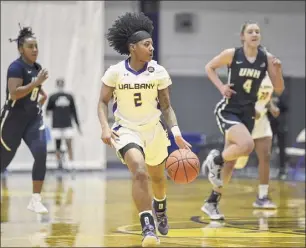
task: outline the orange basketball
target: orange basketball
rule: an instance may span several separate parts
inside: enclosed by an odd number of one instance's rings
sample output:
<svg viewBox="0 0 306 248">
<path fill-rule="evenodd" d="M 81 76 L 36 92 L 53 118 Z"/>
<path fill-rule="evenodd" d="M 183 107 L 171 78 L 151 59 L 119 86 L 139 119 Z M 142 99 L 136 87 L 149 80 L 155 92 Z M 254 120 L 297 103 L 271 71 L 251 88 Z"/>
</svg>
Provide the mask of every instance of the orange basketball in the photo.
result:
<svg viewBox="0 0 306 248">
<path fill-rule="evenodd" d="M 170 154 L 166 161 L 166 167 L 168 175 L 175 183 L 180 184 L 187 184 L 195 180 L 199 174 L 200 170 L 200 162 L 196 154 L 195 155 L 192 151 L 185 149 L 179 149 L 177 150 L 176 150 Z"/>
</svg>

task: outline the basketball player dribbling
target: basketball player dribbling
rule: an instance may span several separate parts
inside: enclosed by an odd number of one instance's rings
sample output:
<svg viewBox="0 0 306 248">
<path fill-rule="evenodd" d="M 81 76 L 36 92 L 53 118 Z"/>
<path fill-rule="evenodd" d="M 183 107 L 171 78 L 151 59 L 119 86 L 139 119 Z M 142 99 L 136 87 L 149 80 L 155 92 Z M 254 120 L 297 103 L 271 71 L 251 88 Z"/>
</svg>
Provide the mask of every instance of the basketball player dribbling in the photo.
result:
<svg viewBox="0 0 306 248">
<path fill-rule="evenodd" d="M 219 90 L 224 97 L 216 106 L 215 111 L 218 126 L 225 137 L 225 145 L 222 152 L 214 149 L 208 155 L 203 164 L 203 168 L 209 170 L 208 177 L 213 187 L 211 194 L 202 207 L 201 210 L 214 220 L 224 219 L 224 215 L 219 212 L 218 203 L 221 197 L 223 185 L 229 182 L 237 159 L 243 156 L 247 156 L 254 150 L 254 142 L 251 134 L 255 120 L 255 105 L 259 88 L 267 70 L 276 94 L 281 94 L 284 89 L 284 83 L 280 60 L 260 47 L 260 42 L 261 38 L 260 29 L 256 22 L 247 22 L 242 27 L 240 36 L 243 45 L 238 48 L 231 48 L 223 51 L 209 62 L 205 68 L 209 78 Z M 223 84 L 216 73 L 216 69 L 224 66 L 228 66 L 228 84 Z"/>
<path fill-rule="evenodd" d="M 151 36 L 153 29 L 152 21 L 142 13 L 127 13 L 117 19 L 107 33 L 107 38 L 111 47 L 118 52 L 129 56 L 127 59 L 109 67 L 102 78 L 102 84 L 98 109 L 99 118 L 101 125 L 103 142 L 115 148 L 123 163 L 127 165 L 132 175 L 132 195 L 139 214 L 143 238 L 142 243 L 143 247 L 157 246 L 160 242 L 155 229 L 155 223 L 152 213 L 156 216 L 158 231 L 163 235 L 168 234 L 168 221 L 166 213 L 166 192 L 165 161 L 168 156 L 167 148 L 170 144 L 167 134 L 160 121 L 161 113 L 175 137 L 175 141 L 180 149 L 189 149 L 190 144 L 183 139 L 177 123 L 176 116 L 171 106 L 168 87 L 172 84 L 170 77 L 165 68 L 152 59 L 154 49 Z M 113 110 L 115 119 L 114 125 L 110 128 L 108 122 L 108 104 L 112 97 L 114 98 Z M 152 199 L 149 193 L 148 174 L 151 178 L 154 197 L 152 210 Z"/>
</svg>

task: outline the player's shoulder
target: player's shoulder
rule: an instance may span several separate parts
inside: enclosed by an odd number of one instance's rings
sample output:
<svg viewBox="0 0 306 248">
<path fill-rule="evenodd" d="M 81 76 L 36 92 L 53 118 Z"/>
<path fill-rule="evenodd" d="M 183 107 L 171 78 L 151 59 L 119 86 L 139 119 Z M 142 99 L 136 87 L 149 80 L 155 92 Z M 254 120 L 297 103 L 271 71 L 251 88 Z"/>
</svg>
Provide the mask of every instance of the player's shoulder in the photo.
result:
<svg viewBox="0 0 306 248">
<path fill-rule="evenodd" d="M 147 70 L 152 73 L 154 72 L 157 75 L 162 74 L 160 75 L 164 74 L 168 74 L 168 73 L 165 67 L 159 64 L 158 63 L 157 61 L 153 60 L 152 60 L 148 63 Z"/>
<path fill-rule="evenodd" d="M 8 68 L 8 70 L 14 70 L 18 69 L 16 70 L 20 69 L 19 70 L 24 68 L 24 65 L 20 59 L 17 59 L 12 62 L 11 63 Z"/>
</svg>

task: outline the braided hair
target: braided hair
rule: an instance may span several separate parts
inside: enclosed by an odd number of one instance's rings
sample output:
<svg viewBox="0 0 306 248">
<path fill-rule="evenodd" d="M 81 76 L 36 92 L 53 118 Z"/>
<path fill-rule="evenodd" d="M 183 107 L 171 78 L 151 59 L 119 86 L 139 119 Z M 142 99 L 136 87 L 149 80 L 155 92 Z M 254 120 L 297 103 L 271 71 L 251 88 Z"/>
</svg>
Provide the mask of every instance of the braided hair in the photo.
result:
<svg viewBox="0 0 306 248">
<path fill-rule="evenodd" d="M 22 46 L 27 38 L 32 38 L 30 37 L 34 38 L 34 33 L 32 32 L 32 28 L 30 27 L 24 27 L 22 28 L 20 24 L 19 22 L 19 25 L 20 29 L 18 37 L 15 39 L 9 39 L 10 42 L 17 42 L 17 46 L 18 48 L 22 47 Z"/>
</svg>

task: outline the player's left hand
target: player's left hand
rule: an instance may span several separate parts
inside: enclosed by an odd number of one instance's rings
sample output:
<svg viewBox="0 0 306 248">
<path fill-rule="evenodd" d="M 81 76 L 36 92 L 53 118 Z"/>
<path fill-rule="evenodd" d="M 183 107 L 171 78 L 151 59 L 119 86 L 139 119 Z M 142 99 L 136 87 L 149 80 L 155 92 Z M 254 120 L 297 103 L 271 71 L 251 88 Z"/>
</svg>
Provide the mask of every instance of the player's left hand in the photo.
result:
<svg viewBox="0 0 306 248">
<path fill-rule="evenodd" d="M 190 143 L 189 143 L 181 136 L 176 136 L 175 139 L 175 141 L 177 145 L 180 149 L 186 149 L 191 150 L 190 148 L 192 147 Z"/>
<path fill-rule="evenodd" d="M 271 106 L 269 110 L 273 117 L 276 118 L 280 115 L 280 109 L 279 108 L 275 106 Z"/>
<path fill-rule="evenodd" d="M 282 63 L 281 62 L 278 58 L 274 57 L 272 60 L 272 64 L 277 68 L 281 68 Z"/>
</svg>

